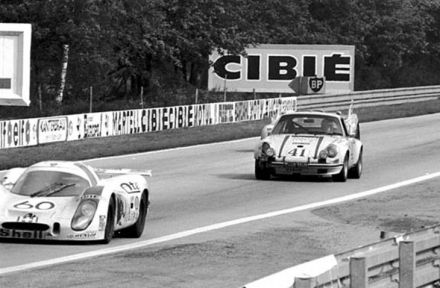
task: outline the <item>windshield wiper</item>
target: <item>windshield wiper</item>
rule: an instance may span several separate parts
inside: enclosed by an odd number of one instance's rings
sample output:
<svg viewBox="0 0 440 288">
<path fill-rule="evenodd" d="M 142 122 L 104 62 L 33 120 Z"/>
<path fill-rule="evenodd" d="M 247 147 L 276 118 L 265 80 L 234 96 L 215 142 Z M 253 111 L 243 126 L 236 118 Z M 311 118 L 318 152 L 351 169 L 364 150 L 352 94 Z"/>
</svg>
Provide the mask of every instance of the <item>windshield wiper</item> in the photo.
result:
<svg viewBox="0 0 440 288">
<path fill-rule="evenodd" d="M 31 194 L 30 197 L 34 197 L 38 196 L 42 197 L 49 196 L 53 194 L 57 193 L 69 187 L 75 186 L 77 184 L 73 183 L 68 184 L 60 183 L 55 183 L 53 184 L 48 186 L 38 191 Z"/>
</svg>

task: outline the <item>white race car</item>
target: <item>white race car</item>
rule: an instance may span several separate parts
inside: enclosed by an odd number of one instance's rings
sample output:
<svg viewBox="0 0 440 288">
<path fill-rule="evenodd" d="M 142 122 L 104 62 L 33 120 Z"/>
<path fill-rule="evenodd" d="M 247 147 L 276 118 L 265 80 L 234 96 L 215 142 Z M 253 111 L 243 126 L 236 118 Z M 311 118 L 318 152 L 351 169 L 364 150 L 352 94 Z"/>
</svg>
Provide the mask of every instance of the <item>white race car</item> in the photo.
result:
<svg viewBox="0 0 440 288">
<path fill-rule="evenodd" d="M 135 171 L 127 169 L 97 169 L 80 162 L 58 161 L 45 161 L 33 165 L 27 168 L 14 168 L 7 171 L 0 186 L 0 238 L 38 239 L 76 241 L 92 241 L 96 240 L 106 243 L 110 242 L 115 232 L 127 237 L 139 237 L 143 234 L 149 202 L 149 191 L 146 176 L 151 176 L 151 171 Z"/>
<path fill-rule="evenodd" d="M 272 124 L 267 126 L 263 129 L 261 139 L 254 153 L 255 163 L 255 178 L 265 180 L 270 179 L 272 175 L 318 175 L 322 176 L 331 175 L 334 180 L 344 182 L 348 177 L 360 178 L 362 171 L 362 162 L 363 146 L 360 140 L 360 133 L 357 115 L 351 112 L 351 107 L 347 116 L 343 116 L 338 113 L 312 112 L 292 112 L 282 115 Z"/>
</svg>

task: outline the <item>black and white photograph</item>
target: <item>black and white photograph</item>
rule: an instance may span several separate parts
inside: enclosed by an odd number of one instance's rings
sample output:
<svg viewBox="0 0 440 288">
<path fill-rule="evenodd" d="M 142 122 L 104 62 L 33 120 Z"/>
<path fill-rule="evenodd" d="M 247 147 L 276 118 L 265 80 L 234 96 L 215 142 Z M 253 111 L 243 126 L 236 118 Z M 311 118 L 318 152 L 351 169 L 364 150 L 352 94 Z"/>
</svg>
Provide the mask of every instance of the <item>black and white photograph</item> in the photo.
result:
<svg viewBox="0 0 440 288">
<path fill-rule="evenodd" d="M 440 0 L 0 0 L 0 288 L 114 287 L 151 288 L 440 288 Z"/>
</svg>

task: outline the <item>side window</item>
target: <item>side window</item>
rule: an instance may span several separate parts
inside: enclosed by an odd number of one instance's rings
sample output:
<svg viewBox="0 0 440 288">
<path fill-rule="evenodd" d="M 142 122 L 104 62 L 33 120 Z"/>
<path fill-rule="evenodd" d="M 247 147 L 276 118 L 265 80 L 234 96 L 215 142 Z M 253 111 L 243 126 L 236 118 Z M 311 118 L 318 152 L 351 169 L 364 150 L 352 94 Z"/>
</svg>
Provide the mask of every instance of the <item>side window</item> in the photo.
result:
<svg viewBox="0 0 440 288">
<path fill-rule="evenodd" d="M 285 117 L 284 117 L 280 119 L 274 128 L 272 132 L 272 134 L 280 134 L 285 133 L 287 121 L 288 119 Z"/>
</svg>

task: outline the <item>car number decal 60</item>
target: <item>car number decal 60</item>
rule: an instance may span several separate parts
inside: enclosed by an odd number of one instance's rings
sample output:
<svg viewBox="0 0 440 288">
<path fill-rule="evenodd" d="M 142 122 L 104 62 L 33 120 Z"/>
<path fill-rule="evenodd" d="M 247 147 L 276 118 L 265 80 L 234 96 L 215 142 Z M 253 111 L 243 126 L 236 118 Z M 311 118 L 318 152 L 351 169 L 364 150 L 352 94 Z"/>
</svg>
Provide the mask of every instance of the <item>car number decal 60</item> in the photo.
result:
<svg viewBox="0 0 440 288">
<path fill-rule="evenodd" d="M 55 204 L 51 202 L 47 201 L 43 201 L 36 204 L 32 204 L 28 202 L 30 201 L 26 201 L 15 204 L 13 207 L 15 207 L 14 208 L 26 210 L 36 208 L 34 209 L 41 210 L 50 210 L 54 208 L 55 206 Z"/>
</svg>

